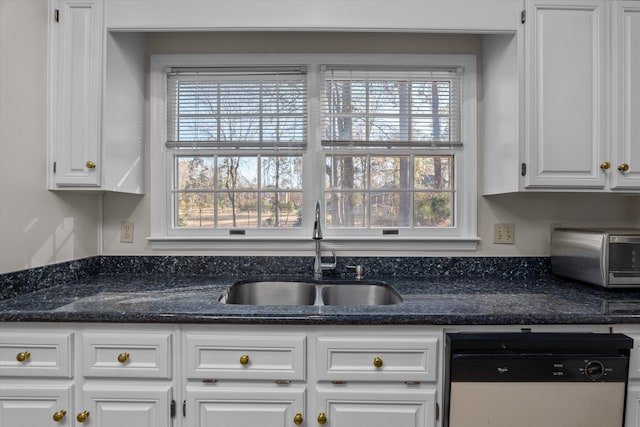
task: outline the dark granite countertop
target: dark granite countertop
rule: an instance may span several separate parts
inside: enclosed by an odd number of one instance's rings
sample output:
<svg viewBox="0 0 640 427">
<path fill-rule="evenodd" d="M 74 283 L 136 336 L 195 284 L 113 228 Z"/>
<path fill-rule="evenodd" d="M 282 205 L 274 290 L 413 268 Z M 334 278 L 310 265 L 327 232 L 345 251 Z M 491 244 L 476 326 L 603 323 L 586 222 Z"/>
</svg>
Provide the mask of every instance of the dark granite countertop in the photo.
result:
<svg viewBox="0 0 640 427">
<path fill-rule="evenodd" d="M 0 321 L 124 322 L 282 324 L 422 324 L 442 325 L 463 324 L 471 325 L 494 324 L 595 324 L 640 323 L 640 290 L 607 290 L 549 275 L 534 277 L 483 278 L 475 277 L 400 277 L 368 277 L 368 280 L 380 280 L 393 286 L 403 296 L 403 303 L 373 307 L 353 306 L 262 306 L 228 305 L 219 302 L 218 298 L 237 278 L 206 275 L 183 276 L 153 275 L 124 275 L 98 274 L 78 281 L 54 286 L 5 299 L 0 301 Z"/>
</svg>

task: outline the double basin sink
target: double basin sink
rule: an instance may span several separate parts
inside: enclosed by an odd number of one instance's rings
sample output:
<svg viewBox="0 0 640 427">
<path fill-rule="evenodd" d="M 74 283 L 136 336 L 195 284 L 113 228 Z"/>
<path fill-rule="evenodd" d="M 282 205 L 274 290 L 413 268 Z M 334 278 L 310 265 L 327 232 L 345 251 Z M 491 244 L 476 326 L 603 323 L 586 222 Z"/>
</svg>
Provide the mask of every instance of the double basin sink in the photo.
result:
<svg viewBox="0 0 640 427">
<path fill-rule="evenodd" d="M 402 297 L 390 286 L 384 283 L 352 281 L 351 282 L 281 281 L 247 281 L 234 283 L 218 300 L 225 304 L 257 305 L 320 306 L 373 306 L 395 304 L 402 302 Z"/>
</svg>

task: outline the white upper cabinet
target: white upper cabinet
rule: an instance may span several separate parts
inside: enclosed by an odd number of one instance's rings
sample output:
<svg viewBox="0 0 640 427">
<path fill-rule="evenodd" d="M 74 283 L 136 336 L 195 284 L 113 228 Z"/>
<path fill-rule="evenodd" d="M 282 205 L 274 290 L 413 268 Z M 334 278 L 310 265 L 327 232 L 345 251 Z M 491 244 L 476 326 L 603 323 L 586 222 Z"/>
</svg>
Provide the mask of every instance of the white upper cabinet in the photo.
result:
<svg viewBox="0 0 640 427">
<path fill-rule="evenodd" d="M 51 188 L 72 186 L 98 188 L 101 184 L 102 163 L 99 149 L 101 137 L 101 118 L 102 36 L 102 1 L 89 1 L 65 0 L 52 3 L 50 33 L 50 88 L 49 128 L 51 168 Z"/>
<path fill-rule="evenodd" d="M 526 116 L 525 135 L 526 154 L 527 158 L 524 174 L 526 187 L 579 187 L 602 188 L 606 185 L 604 172 L 599 167 L 607 158 L 606 105 L 606 86 L 607 82 L 605 53 L 607 24 L 605 2 L 601 0 L 574 2 L 536 0 L 528 3 L 525 39 L 525 112 Z"/>
<path fill-rule="evenodd" d="M 523 30 L 508 38 L 504 36 L 485 36 L 483 62 L 485 120 L 484 127 L 485 154 L 484 195 L 520 191 L 550 191 L 637 192 L 640 188 L 640 124 L 632 117 L 640 117 L 640 47 L 634 41 L 640 38 L 640 1 L 578 0 L 527 0 Z"/>
<path fill-rule="evenodd" d="M 143 193 L 143 139 L 145 82 L 144 65 L 145 37 L 143 33 L 110 34 L 104 31 L 104 0 L 50 0 L 48 151 L 48 188 L 58 190 L 92 190 Z"/>
<path fill-rule="evenodd" d="M 640 190 L 640 1 L 620 1 L 613 4 L 613 16 L 612 27 L 613 31 L 612 118 L 612 156 L 610 173 L 612 177 L 612 188 L 617 189 L 635 188 Z"/>
</svg>

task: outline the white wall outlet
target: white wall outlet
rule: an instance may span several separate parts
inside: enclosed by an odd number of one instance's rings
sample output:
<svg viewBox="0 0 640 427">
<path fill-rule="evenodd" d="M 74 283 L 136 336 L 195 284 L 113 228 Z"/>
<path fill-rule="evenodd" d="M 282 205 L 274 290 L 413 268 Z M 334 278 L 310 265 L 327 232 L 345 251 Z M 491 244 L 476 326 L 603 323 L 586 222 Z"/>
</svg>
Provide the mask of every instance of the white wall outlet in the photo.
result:
<svg viewBox="0 0 640 427">
<path fill-rule="evenodd" d="M 514 239 L 515 225 L 512 223 L 495 223 L 494 226 L 494 244 L 514 244 Z"/>
<path fill-rule="evenodd" d="M 134 224 L 131 222 L 127 221 L 123 221 L 121 224 L 121 232 L 120 241 L 123 243 L 133 243 Z"/>
</svg>

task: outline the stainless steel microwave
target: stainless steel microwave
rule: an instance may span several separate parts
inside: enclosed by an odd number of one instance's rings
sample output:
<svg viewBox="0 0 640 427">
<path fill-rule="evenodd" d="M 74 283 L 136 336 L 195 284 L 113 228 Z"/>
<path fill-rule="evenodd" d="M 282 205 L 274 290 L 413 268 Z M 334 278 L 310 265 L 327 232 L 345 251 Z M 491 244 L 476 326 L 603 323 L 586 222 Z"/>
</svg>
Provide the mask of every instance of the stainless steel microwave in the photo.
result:
<svg viewBox="0 0 640 427">
<path fill-rule="evenodd" d="M 579 280 L 600 286 L 612 288 L 621 288 L 640 287 L 640 229 L 620 228 L 558 228 L 553 230 L 551 241 L 551 261 L 552 273 Z"/>
</svg>

